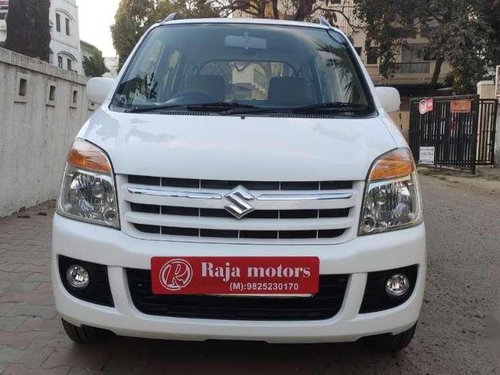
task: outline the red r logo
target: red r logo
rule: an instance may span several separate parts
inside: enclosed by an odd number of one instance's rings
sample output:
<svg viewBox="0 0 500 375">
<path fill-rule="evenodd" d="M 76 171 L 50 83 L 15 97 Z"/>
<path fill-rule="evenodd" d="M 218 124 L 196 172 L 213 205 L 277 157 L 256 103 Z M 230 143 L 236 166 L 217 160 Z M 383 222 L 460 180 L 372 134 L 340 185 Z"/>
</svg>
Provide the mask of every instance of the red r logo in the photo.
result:
<svg viewBox="0 0 500 375">
<path fill-rule="evenodd" d="M 166 289 L 170 291 L 178 291 L 187 286 L 188 286 L 192 279 L 193 275 L 193 271 L 191 265 L 186 261 L 182 259 L 172 259 L 163 265 L 160 271 L 159 276 L 160 282 L 162 286 Z"/>
</svg>

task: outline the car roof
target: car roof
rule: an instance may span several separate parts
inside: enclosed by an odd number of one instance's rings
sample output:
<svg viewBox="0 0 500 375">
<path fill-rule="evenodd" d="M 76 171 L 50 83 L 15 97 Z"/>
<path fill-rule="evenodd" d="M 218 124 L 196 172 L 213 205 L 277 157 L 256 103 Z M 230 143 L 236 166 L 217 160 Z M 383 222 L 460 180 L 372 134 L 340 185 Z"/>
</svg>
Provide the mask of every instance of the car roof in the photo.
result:
<svg viewBox="0 0 500 375">
<path fill-rule="evenodd" d="M 209 23 L 214 24 L 220 24 L 224 23 L 233 24 L 246 24 L 269 25 L 286 26 L 305 27 L 325 29 L 332 29 L 342 33 L 339 29 L 332 27 L 327 26 L 320 23 L 316 23 L 297 21 L 280 20 L 270 19 L 248 18 L 202 18 L 198 19 L 180 19 L 163 22 L 161 24 L 198 24 L 200 23 L 205 24 Z"/>
</svg>

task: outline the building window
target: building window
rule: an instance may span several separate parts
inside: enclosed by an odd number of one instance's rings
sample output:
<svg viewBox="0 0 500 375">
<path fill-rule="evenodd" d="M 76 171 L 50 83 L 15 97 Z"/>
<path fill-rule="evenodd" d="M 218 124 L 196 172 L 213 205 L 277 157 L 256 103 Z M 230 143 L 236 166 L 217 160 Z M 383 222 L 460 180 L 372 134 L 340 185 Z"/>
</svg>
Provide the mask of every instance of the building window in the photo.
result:
<svg viewBox="0 0 500 375">
<path fill-rule="evenodd" d="M 367 50 L 367 64 L 370 65 L 376 65 L 378 64 L 378 60 L 377 49 L 376 47 L 369 47 Z"/>
<path fill-rule="evenodd" d="M 67 17 L 65 20 L 66 31 L 66 35 L 70 36 L 70 21 Z"/>
<path fill-rule="evenodd" d="M 67 61 L 67 70 L 71 71 L 73 70 L 72 67 L 72 60 L 68 58 Z"/>
<path fill-rule="evenodd" d="M 362 54 L 362 47 L 355 47 L 355 50 L 360 57 Z"/>
<path fill-rule="evenodd" d="M 58 66 L 59 68 L 63 68 L 63 57 L 59 56 L 58 57 Z"/>
<path fill-rule="evenodd" d="M 61 30 L 61 18 L 60 14 L 57 14 L 56 12 L 56 28 L 57 32 L 60 32 Z"/>
<path fill-rule="evenodd" d="M 52 85 L 50 85 L 49 88 L 49 101 L 55 101 L 56 86 Z"/>
<path fill-rule="evenodd" d="M 20 77 L 19 84 L 19 88 L 18 95 L 21 97 L 25 97 L 27 93 L 27 79 L 21 78 Z"/>
</svg>

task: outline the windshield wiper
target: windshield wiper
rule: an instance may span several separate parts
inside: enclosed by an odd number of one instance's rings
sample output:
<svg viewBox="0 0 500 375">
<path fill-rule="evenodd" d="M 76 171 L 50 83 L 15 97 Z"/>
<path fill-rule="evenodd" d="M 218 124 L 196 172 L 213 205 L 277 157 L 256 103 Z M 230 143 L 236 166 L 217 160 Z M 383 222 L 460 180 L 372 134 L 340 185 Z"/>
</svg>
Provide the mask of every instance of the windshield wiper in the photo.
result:
<svg viewBox="0 0 500 375">
<path fill-rule="evenodd" d="M 125 109 L 124 112 L 129 113 L 141 113 L 157 111 L 162 110 L 170 110 L 177 109 L 186 108 L 186 105 L 167 105 L 163 104 L 163 105 L 159 104 L 159 105 L 137 106 L 130 107 Z"/>
<path fill-rule="evenodd" d="M 282 110 L 280 108 L 264 107 L 253 106 L 247 105 L 243 105 L 245 106 L 240 106 L 229 109 L 220 113 L 222 115 L 238 115 L 261 114 L 268 114 L 284 112 L 290 112 L 288 109 Z"/>
<path fill-rule="evenodd" d="M 367 114 L 372 113 L 375 109 L 369 105 L 349 103 L 343 102 L 328 102 L 324 103 L 311 105 L 300 107 L 296 107 L 290 110 L 293 113 L 302 114 L 333 113 L 346 113 Z"/>
<path fill-rule="evenodd" d="M 239 115 L 263 113 L 293 113 L 297 114 L 340 113 L 355 113 L 368 114 L 374 111 L 372 106 L 366 105 L 338 102 L 333 102 L 317 104 L 300 107 L 262 107 L 234 102 L 215 102 L 211 103 L 189 104 L 172 104 L 162 103 L 145 106 L 137 106 L 126 109 L 125 112 L 130 113 L 142 113 L 158 111 L 183 110 L 198 112 L 213 112 L 224 116 L 231 115 Z"/>
<path fill-rule="evenodd" d="M 160 104 L 144 106 L 136 106 L 128 109 L 124 112 L 131 113 L 141 113 L 159 111 L 163 111 L 180 109 L 197 112 L 201 112 L 205 111 L 226 114 L 227 111 L 235 109 L 254 109 L 259 108 L 254 106 L 232 102 L 215 102 L 213 103 L 187 104 L 179 104 L 175 105 L 171 104 Z"/>
</svg>

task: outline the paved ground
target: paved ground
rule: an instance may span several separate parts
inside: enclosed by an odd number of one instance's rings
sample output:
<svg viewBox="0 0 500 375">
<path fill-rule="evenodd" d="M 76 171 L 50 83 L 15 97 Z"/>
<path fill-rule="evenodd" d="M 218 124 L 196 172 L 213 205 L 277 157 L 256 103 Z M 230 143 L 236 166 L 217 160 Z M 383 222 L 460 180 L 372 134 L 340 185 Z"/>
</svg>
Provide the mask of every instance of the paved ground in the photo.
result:
<svg viewBox="0 0 500 375">
<path fill-rule="evenodd" d="M 407 373 L 430 374 L 500 374 L 498 358 L 499 347 L 488 339 L 490 314 L 499 306 L 500 256 L 500 185 L 469 183 L 449 177 L 438 178 L 425 176 L 422 180 L 428 229 L 429 255 L 429 276 L 424 309 L 416 338 L 406 351 L 398 355 L 374 354 L 359 344 L 311 345 L 270 345 L 259 343 L 187 343 L 145 340 L 115 337 L 96 347 L 75 347 L 64 335 L 52 302 L 49 268 L 50 227 L 52 211 L 51 204 L 46 204 L 0 221 L 0 374 L 141 374 L 277 374 L 341 374 L 345 373 L 370 374 L 378 373 L 391 374 Z"/>
</svg>

